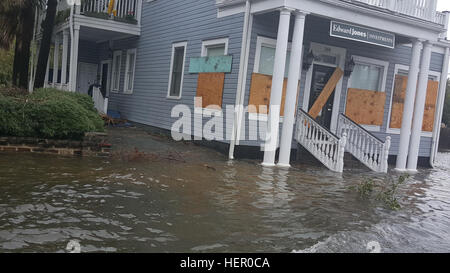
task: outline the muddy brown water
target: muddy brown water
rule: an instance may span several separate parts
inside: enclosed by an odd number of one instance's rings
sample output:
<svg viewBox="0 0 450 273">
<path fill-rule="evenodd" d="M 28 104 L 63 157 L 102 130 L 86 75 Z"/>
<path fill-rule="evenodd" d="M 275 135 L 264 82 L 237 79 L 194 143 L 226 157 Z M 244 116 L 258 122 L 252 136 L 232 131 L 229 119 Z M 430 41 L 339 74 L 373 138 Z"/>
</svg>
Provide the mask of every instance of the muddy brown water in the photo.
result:
<svg viewBox="0 0 450 273">
<path fill-rule="evenodd" d="M 374 241 L 379 243 L 382 252 L 450 252 L 450 153 L 440 153 L 435 170 L 422 170 L 401 186 L 398 195 L 402 209 L 393 211 L 374 198 L 363 198 L 352 188 L 368 177 L 380 177 L 362 168 L 348 167 L 341 176 L 320 167 L 295 164 L 290 170 L 265 168 L 256 161 L 238 160 L 231 162 L 219 153 L 202 147 L 177 143 L 173 148 L 184 160 L 115 157 L 102 159 L 94 158 L 58 157 L 48 155 L 0 153 L 0 252 L 64 252 L 68 241 L 79 240 L 82 252 L 335 252 L 367 252 L 367 244 Z M 166 143 L 158 147 L 164 150 Z"/>
</svg>

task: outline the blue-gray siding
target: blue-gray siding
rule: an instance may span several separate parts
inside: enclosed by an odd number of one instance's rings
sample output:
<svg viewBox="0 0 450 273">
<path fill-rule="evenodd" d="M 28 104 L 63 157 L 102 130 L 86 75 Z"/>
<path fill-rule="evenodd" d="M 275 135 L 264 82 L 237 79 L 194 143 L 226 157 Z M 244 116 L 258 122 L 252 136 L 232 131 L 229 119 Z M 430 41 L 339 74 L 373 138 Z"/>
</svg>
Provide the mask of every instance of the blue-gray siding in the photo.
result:
<svg viewBox="0 0 450 273">
<path fill-rule="evenodd" d="M 119 110 L 124 117 L 133 121 L 166 129 L 170 129 L 176 118 L 171 118 L 171 109 L 178 104 L 185 104 L 193 108 L 197 85 L 198 74 L 189 74 L 188 70 L 190 57 L 200 57 L 201 53 L 202 41 L 219 38 L 229 38 L 228 54 L 233 56 L 232 72 L 226 74 L 223 98 L 223 105 L 229 104 L 234 105 L 237 82 L 242 34 L 243 14 L 236 15 L 220 19 L 217 18 L 217 12 L 214 1 L 194 0 L 173 0 L 169 1 L 156 1 L 148 3 L 143 2 L 142 33 L 140 38 L 130 43 L 124 42 L 120 45 L 114 41 L 114 49 L 137 48 L 137 58 L 134 93 L 130 95 L 121 93 L 110 95 L 110 107 Z M 177 100 L 167 98 L 171 56 L 173 43 L 187 41 L 185 72 L 181 99 Z M 123 74 L 126 68 L 122 67 L 121 89 L 123 90 Z M 125 66 L 125 54 L 121 60 Z"/>
<path fill-rule="evenodd" d="M 118 110 L 126 118 L 133 121 L 166 129 L 170 129 L 176 118 L 171 118 L 171 109 L 178 104 L 184 104 L 193 107 L 197 84 L 197 74 L 188 74 L 189 58 L 200 56 L 202 41 L 218 38 L 229 38 L 229 48 L 228 53 L 233 56 L 233 64 L 231 73 L 226 74 L 223 98 L 223 105 L 234 105 L 237 83 L 242 35 L 243 13 L 223 18 L 217 18 L 217 11 L 213 1 L 195 0 L 173 0 L 171 1 L 156 1 L 143 4 L 142 31 L 141 37 L 117 41 L 113 41 L 113 50 L 122 50 L 121 89 L 120 93 L 111 93 L 110 100 L 110 108 Z M 387 136 L 386 132 L 394 78 L 394 69 L 396 64 L 409 65 L 411 48 L 406 46 L 397 46 L 394 50 L 331 37 L 329 35 L 329 20 L 308 16 L 305 31 L 305 51 L 309 50 L 310 43 L 315 42 L 347 49 L 347 54 L 356 55 L 388 61 L 389 65 L 386 86 L 386 102 L 384 120 L 381 131 L 375 134 L 383 139 Z M 177 42 L 187 42 L 184 82 L 181 100 L 166 99 L 168 86 L 172 44 Z M 255 16 L 251 33 L 251 42 L 246 87 L 245 104 L 248 103 L 251 80 L 255 58 L 257 36 L 263 36 L 276 39 L 278 21 L 277 16 L 271 14 Z M 130 48 L 137 48 L 137 57 L 134 94 L 123 94 L 124 77 L 126 57 L 126 51 Z M 429 156 L 431 148 L 431 137 L 423 137 L 420 148 L 420 156 Z M 443 60 L 442 54 L 432 53 L 431 70 L 440 72 Z M 99 60 L 111 58 L 107 55 L 109 44 L 100 44 L 97 53 Z M 344 112 L 347 83 L 348 78 L 344 77 L 340 105 L 340 113 Z M 303 95 L 306 79 L 306 71 L 302 71 L 301 86 L 298 106 L 302 105 Z M 392 135 L 392 143 L 391 154 L 398 154 L 399 135 Z M 240 145 L 261 145 L 259 141 L 241 141 Z M 249 134 L 249 121 L 247 116 L 244 131 Z M 226 128 L 228 135 L 231 128 Z M 203 122 L 209 119 L 204 117 Z"/>
</svg>

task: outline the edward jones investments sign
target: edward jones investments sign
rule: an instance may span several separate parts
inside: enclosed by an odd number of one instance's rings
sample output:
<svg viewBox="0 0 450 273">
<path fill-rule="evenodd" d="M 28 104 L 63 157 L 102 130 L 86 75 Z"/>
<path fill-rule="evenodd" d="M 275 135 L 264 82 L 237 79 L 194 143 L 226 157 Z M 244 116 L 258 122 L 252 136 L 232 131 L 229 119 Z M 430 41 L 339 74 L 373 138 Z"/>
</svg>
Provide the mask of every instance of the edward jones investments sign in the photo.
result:
<svg viewBox="0 0 450 273">
<path fill-rule="evenodd" d="M 387 33 L 371 29 L 338 22 L 331 21 L 330 34 L 331 36 L 336 37 L 367 43 L 390 48 L 395 48 L 395 34 Z"/>
</svg>

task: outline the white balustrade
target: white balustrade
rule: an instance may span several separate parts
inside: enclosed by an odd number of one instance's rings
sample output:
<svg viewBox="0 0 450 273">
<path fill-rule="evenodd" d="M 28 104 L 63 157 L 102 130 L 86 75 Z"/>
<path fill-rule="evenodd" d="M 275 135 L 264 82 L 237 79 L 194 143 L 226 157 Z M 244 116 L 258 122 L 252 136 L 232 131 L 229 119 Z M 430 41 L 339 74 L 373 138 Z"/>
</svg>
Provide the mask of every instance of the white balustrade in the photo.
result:
<svg viewBox="0 0 450 273">
<path fill-rule="evenodd" d="M 302 110 L 299 110 L 297 117 L 297 121 L 296 140 L 317 159 L 329 169 L 336 172 L 343 172 L 345 147 L 347 139 L 345 135 L 339 138 L 316 122 L 312 117 Z"/>
<path fill-rule="evenodd" d="M 444 25 L 446 25 L 445 14 L 441 12 L 437 12 L 436 9 L 437 0 L 350 0 L 350 2 L 358 2 L 363 3 L 396 12 L 397 13 L 412 16 L 421 19 Z"/>
<path fill-rule="evenodd" d="M 140 13 L 139 8 L 141 8 L 141 4 L 142 0 L 116 0 L 114 3 L 114 8 L 112 9 L 116 11 L 116 16 L 121 18 L 130 17 L 139 20 L 138 16 Z M 110 0 L 85 0 L 82 4 L 80 9 L 81 13 L 91 12 L 94 13 L 108 13 L 109 3 L 110 5 Z"/>
<path fill-rule="evenodd" d="M 338 130 L 337 129 L 338 135 L 346 135 L 347 139 L 346 147 L 346 151 L 350 153 L 370 169 L 376 172 L 387 173 L 388 169 L 388 159 L 391 142 L 390 136 L 387 137 L 385 142 L 383 142 L 359 125 L 344 115 L 342 113 L 339 117 Z"/>
</svg>

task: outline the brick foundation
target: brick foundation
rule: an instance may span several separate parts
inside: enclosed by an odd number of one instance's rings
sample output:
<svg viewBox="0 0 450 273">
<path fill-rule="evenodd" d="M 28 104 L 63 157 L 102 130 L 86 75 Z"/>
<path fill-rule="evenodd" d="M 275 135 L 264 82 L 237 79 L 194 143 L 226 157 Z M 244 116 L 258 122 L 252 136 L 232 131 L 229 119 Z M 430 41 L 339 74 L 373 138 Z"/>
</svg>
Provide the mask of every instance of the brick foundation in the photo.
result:
<svg viewBox="0 0 450 273">
<path fill-rule="evenodd" d="M 86 156 L 95 156 L 106 157 L 110 155 L 112 145 L 107 143 L 107 134 L 103 133 L 86 133 L 82 141 L 66 140 L 43 139 L 27 137 L 0 137 L 0 151 L 11 152 L 18 152 L 39 153 L 63 155 Z"/>
</svg>

